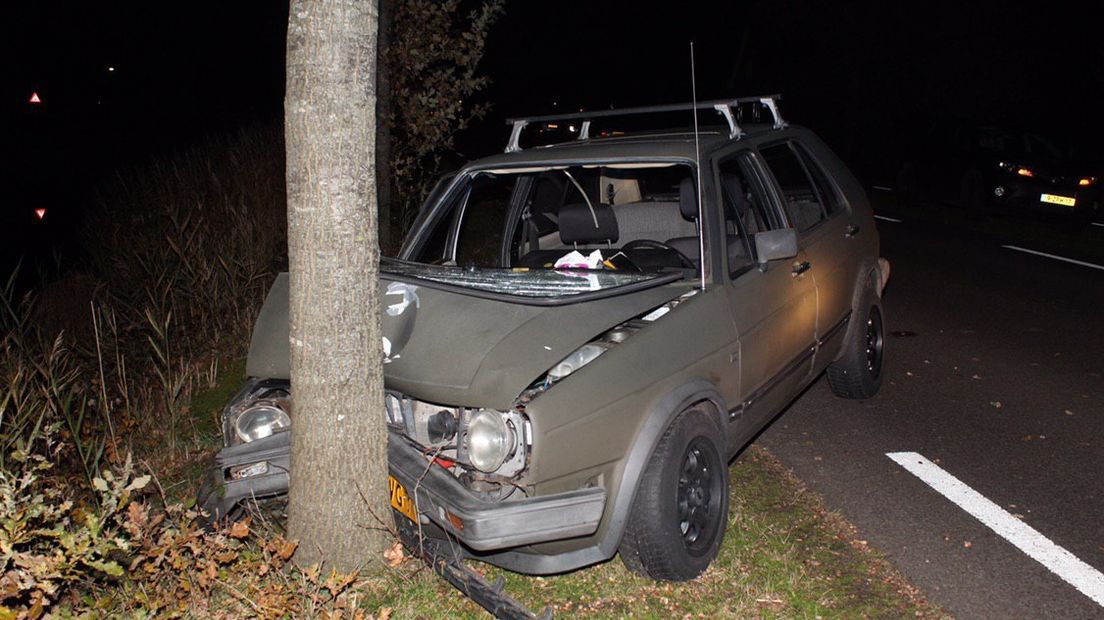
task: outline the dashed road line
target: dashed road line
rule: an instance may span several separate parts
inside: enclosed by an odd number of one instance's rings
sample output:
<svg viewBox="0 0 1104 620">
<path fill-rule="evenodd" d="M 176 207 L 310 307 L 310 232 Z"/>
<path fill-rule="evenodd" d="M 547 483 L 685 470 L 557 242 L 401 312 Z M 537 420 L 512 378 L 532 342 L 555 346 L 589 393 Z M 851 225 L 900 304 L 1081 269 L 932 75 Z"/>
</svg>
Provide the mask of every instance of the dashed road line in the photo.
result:
<svg viewBox="0 0 1104 620">
<path fill-rule="evenodd" d="M 885 454 L 891 459 L 1042 565 L 1098 604 L 1104 607 L 1104 574 L 1081 560 L 1005 510 L 918 453 L 912 452 L 897 452 Z"/>
<path fill-rule="evenodd" d="M 1100 227 L 1104 227 L 1104 223 L 1100 222 L 1092 222 L 1091 225 L 1094 226 Z"/>
<path fill-rule="evenodd" d="M 1001 247 L 1012 250 L 1073 264 L 1100 270 L 1104 270 L 1104 265 L 1097 264 L 1043 252 L 1012 245 L 1002 245 Z"/>
<path fill-rule="evenodd" d="M 902 223 L 902 220 L 895 218 L 890 217 L 881 215 L 874 215 L 874 218 L 885 221 L 897 223 Z"/>
<path fill-rule="evenodd" d="M 873 189 L 887 192 L 891 192 L 895 191 L 892 187 L 882 186 L 874 185 L 876 186 L 871 186 L 874 188 Z"/>
</svg>

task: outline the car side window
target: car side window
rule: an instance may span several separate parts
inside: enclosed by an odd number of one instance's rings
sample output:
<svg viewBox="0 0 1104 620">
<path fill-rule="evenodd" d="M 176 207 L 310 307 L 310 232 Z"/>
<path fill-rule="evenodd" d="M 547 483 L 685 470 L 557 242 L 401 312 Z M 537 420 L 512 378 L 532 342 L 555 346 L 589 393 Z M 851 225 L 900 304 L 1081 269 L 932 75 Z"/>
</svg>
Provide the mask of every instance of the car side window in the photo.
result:
<svg viewBox="0 0 1104 620">
<path fill-rule="evenodd" d="M 835 188 L 829 180 L 826 174 L 805 145 L 795 142 L 796 151 L 809 174 L 818 195 L 818 199 L 824 207 L 826 212 L 829 217 L 843 210 L 844 204 Z"/>
<path fill-rule="evenodd" d="M 440 214 L 430 230 L 424 233 L 426 241 L 413 257 L 414 261 L 430 263 L 452 263 L 463 266 L 498 267 L 504 232 L 503 225 L 516 181 L 514 177 L 499 177 L 492 174 L 480 174 L 473 179 L 469 179 L 461 191 L 456 192 L 445 212 Z M 454 248 L 454 258 L 448 255 L 450 241 Z"/>
<path fill-rule="evenodd" d="M 760 154 L 777 182 L 784 198 L 785 206 L 797 231 L 807 231 L 826 219 L 827 215 L 824 206 L 805 165 L 799 158 L 793 144 L 789 141 L 760 148 Z"/>
<path fill-rule="evenodd" d="M 757 175 L 749 152 L 745 151 L 722 160 L 717 167 L 717 185 L 720 189 L 730 276 L 733 277 L 755 263 L 753 252 L 754 244 L 754 234 L 780 227 L 778 217 L 771 217 L 769 203 L 765 198 L 763 188 Z"/>
</svg>

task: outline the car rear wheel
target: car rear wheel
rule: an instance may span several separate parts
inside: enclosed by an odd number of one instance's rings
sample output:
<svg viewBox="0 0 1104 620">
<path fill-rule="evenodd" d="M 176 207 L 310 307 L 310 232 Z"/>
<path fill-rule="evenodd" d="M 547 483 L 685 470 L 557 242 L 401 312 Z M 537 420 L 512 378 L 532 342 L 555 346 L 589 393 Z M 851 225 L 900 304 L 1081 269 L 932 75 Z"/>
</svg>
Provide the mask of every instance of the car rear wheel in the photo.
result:
<svg viewBox="0 0 1104 620">
<path fill-rule="evenodd" d="M 830 386 L 837 396 L 854 399 L 864 399 L 872 397 L 877 393 L 882 383 L 884 359 L 885 329 L 881 304 L 873 291 L 869 291 L 861 307 L 863 311 L 857 318 L 861 323 L 855 325 L 849 331 L 842 356 L 828 366 L 827 373 Z"/>
<path fill-rule="evenodd" d="M 728 513 L 728 471 L 719 440 L 721 432 L 714 420 L 703 408 L 694 407 L 679 415 L 657 445 L 641 481 L 619 551 L 626 566 L 632 571 L 658 580 L 685 581 L 699 576 L 716 557 L 723 539 Z"/>
</svg>

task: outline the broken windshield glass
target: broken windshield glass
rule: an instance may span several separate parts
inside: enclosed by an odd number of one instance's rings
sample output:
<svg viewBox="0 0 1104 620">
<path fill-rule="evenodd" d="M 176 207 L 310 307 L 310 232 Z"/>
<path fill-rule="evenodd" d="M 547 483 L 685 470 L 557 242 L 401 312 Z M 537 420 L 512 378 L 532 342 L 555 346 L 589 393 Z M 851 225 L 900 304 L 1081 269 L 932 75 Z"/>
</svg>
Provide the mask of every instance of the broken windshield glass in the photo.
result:
<svg viewBox="0 0 1104 620">
<path fill-rule="evenodd" d="M 381 262 L 381 270 L 384 274 L 433 282 L 498 294 L 535 298 L 552 298 L 604 291 L 635 285 L 639 286 L 658 285 L 680 278 L 678 274 L 577 270 L 547 270 L 464 268 L 414 263 L 384 258 Z"/>
</svg>

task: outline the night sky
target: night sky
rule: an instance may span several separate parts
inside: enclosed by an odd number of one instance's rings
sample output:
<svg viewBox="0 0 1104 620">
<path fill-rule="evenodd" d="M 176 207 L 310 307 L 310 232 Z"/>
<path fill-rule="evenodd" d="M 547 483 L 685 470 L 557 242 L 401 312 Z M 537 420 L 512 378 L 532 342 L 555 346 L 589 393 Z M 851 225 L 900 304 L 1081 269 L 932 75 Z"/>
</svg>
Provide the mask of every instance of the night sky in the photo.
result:
<svg viewBox="0 0 1104 620">
<path fill-rule="evenodd" d="M 465 158 L 479 157 L 505 144 L 505 117 L 562 110 L 676 102 L 690 99 L 689 41 L 695 41 L 699 99 L 782 91 L 786 118 L 815 128 L 862 174 L 879 175 L 873 163 L 893 161 L 904 143 L 901 133 L 950 115 L 1036 128 L 1079 146 L 1083 157 L 1098 163 L 1101 94 L 1104 90 L 1104 52 L 1097 23 L 1080 9 L 1011 2 L 842 3 L 789 1 L 656 3 L 619 1 L 569 2 L 513 0 L 492 32 L 483 67 L 494 82 L 483 96 L 495 106 L 492 115 L 462 136 L 458 146 Z M 0 181 L 5 189 L 0 214 L 6 233 L 27 224 L 36 205 L 51 208 L 57 227 L 75 219 L 93 187 L 114 170 L 237 128 L 281 123 L 286 5 L 278 2 L 43 2 L 12 6 L 0 27 L 4 67 L 0 88 Z M 43 103 L 27 103 L 36 91 Z"/>
</svg>

